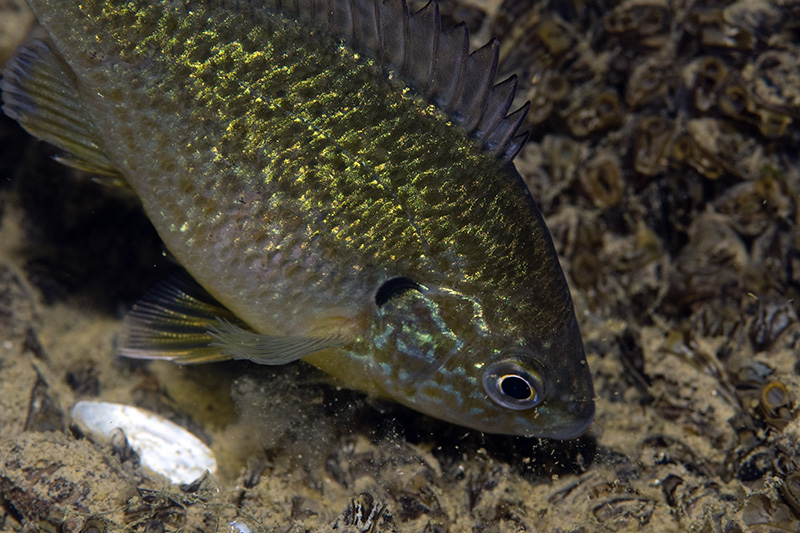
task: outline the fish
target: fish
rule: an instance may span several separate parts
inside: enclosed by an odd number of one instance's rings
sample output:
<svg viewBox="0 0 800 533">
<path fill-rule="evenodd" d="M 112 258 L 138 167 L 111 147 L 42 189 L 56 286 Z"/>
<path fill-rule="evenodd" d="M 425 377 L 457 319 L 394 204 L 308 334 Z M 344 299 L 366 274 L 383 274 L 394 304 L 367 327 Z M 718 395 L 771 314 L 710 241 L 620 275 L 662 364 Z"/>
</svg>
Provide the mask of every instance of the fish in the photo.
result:
<svg viewBox="0 0 800 533">
<path fill-rule="evenodd" d="M 465 24 L 443 30 L 437 0 L 412 14 L 405 0 L 28 0 L 49 37 L 23 44 L 6 64 L 1 85 L 4 112 L 33 135 L 62 149 L 58 159 L 108 184 L 132 190 L 172 256 L 186 269 L 189 279 L 167 280 L 143 296 L 125 320 L 119 355 L 189 364 L 235 359 L 276 366 L 302 360 L 326 372 L 342 384 L 376 398 L 388 398 L 424 414 L 484 433 L 565 439 L 585 433 L 594 418 L 594 391 L 570 292 L 544 218 L 512 161 L 528 139 L 522 127 L 530 104 L 511 110 L 518 82 L 515 76 L 496 82 L 499 44 L 496 39 L 471 52 Z"/>
</svg>

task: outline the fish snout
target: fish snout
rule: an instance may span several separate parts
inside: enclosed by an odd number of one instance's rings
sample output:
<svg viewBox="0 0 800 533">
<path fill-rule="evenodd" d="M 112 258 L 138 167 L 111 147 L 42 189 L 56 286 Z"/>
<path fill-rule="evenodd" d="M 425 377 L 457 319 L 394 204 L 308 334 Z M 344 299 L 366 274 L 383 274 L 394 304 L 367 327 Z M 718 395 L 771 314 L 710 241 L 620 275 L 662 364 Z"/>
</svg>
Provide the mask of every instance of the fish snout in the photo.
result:
<svg viewBox="0 0 800 533">
<path fill-rule="evenodd" d="M 516 427 L 508 432 L 528 436 L 567 439 L 577 437 L 588 429 L 594 418 L 595 411 L 593 386 L 589 370 L 582 353 L 578 363 L 569 365 L 563 358 L 555 362 L 543 360 L 525 349 L 514 349 L 506 352 L 486 367 L 482 377 L 482 385 L 490 400 L 501 407 L 518 413 Z"/>
</svg>

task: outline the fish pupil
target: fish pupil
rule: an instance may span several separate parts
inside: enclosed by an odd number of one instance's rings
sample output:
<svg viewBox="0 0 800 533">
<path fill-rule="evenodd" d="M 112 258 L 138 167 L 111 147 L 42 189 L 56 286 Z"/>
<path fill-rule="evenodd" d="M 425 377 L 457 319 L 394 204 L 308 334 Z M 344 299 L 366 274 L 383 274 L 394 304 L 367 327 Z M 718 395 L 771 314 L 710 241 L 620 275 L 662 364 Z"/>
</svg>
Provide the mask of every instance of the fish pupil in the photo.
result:
<svg viewBox="0 0 800 533">
<path fill-rule="evenodd" d="M 409 290 L 421 290 L 421 286 L 409 278 L 403 277 L 395 277 L 384 282 L 378 289 L 375 296 L 376 305 L 380 307 L 393 297 Z"/>
<path fill-rule="evenodd" d="M 531 386 L 526 380 L 519 376 L 513 375 L 502 376 L 499 385 L 499 387 L 502 393 L 517 400 L 525 400 L 530 398 L 533 393 Z"/>
<path fill-rule="evenodd" d="M 502 407 L 514 410 L 524 410 L 533 408 L 542 403 L 546 396 L 546 389 L 539 376 L 545 376 L 545 370 L 543 366 L 537 359 L 527 352 L 519 350 L 510 352 L 510 358 L 499 360 L 488 365 L 484 371 L 482 381 L 484 390 L 491 399 Z"/>
</svg>

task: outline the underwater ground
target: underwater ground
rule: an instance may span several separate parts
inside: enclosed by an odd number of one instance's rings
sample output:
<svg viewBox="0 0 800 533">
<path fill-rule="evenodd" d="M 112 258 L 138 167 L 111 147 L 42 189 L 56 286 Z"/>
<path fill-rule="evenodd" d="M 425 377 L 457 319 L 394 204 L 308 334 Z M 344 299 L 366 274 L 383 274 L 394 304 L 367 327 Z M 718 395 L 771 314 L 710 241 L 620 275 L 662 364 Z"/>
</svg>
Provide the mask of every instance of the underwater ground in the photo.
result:
<svg viewBox="0 0 800 533">
<path fill-rule="evenodd" d="M 545 215 L 571 285 L 597 393 L 597 419 L 586 436 L 565 442 L 482 435 L 335 387 L 321 373 L 301 364 L 278 370 L 237 363 L 189 367 L 116 358 L 115 345 L 125 310 L 151 286 L 177 271 L 134 199 L 53 162 L 53 149 L 32 139 L 10 120 L 0 117 L 0 531 L 228 531 L 235 520 L 235 531 L 457 532 L 534 531 L 800 531 L 800 379 L 799 346 L 800 234 L 797 207 L 800 178 L 800 3 L 791 1 L 624 1 L 440 0 L 446 24 L 466 20 L 477 46 L 495 34 L 502 39 L 501 73 L 521 76 L 520 99 L 533 102 L 527 121 L 532 138 L 516 160 Z M 179 487 L 146 470 L 122 443 L 89 438 L 69 416 L 78 400 L 103 400 L 146 408 L 188 429 L 212 447 L 220 467 L 216 475 Z M 33 19 L 20 0 L 0 0 L 0 64 L 35 27 Z"/>
</svg>

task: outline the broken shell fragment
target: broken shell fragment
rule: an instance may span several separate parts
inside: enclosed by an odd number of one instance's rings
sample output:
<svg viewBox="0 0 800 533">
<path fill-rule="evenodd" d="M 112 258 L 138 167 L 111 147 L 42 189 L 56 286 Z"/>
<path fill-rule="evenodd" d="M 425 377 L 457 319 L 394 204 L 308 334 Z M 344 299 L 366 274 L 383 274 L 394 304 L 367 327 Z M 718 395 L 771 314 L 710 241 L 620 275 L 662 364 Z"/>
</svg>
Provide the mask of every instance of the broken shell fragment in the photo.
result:
<svg viewBox="0 0 800 533">
<path fill-rule="evenodd" d="M 794 402 L 791 393 L 785 385 L 779 381 L 773 381 L 768 383 L 762 388 L 760 396 L 759 408 L 766 422 L 777 429 L 781 430 L 794 419 Z"/>
<path fill-rule="evenodd" d="M 629 81 L 625 97 L 626 103 L 634 109 L 663 99 L 668 95 L 670 78 L 674 77 L 670 65 L 669 59 L 659 58 L 646 61 L 634 68 Z"/>
<path fill-rule="evenodd" d="M 728 74 L 728 69 L 724 62 L 719 58 L 714 56 L 706 56 L 699 61 L 693 84 L 694 94 L 694 102 L 697 109 L 702 112 L 707 112 L 715 103 L 717 99 L 717 94 L 721 89 Z"/>
<path fill-rule="evenodd" d="M 574 45 L 569 35 L 561 24 L 554 20 L 544 20 L 535 30 L 537 36 L 546 47 L 550 54 L 554 56 L 558 56 L 571 49 Z"/>
<path fill-rule="evenodd" d="M 606 15 L 603 20 L 603 28 L 611 34 L 628 41 L 637 42 L 645 46 L 658 46 L 663 45 L 669 26 L 670 19 L 668 5 L 664 2 L 655 1 L 635 2 L 624 2 Z"/>
<path fill-rule="evenodd" d="M 566 123 L 573 136 L 583 137 L 596 132 L 614 127 L 622 122 L 621 104 L 615 91 L 609 88 L 593 97 L 589 97 L 588 101 L 578 107 L 566 117 Z"/>
<path fill-rule="evenodd" d="M 641 174 L 647 176 L 654 176 L 666 168 L 668 151 L 675 132 L 674 122 L 659 116 L 646 116 L 641 119 L 637 128 L 636 149 L 634 159 L 634 168 Z"/>
<path fill-rule="evenodd" d="M 245 522 L 239 521 L 234 521 L 229 523 L 229 529 L 230 533 L 251 533 L 251 529 L 249 527 Z"/>
<path fill-rule="evenodd" d="M 756 112 L 760 118 L 759 129 L 765 137 L 773 139 L 781 137 L 785 134 L 792 122 L 791 117 L 773 110 L 763 108 L 759 108 Z"/>
<path fill-rule="evenodd" d="M 99 401 L 80 401 L 75 404 L 72 410 L 72 418 L 85 432 L 94 437 L 109 441 L 117 432 L 117 427 L 123 430 L 130 446 L 139 456 L 142 465 L 176 483 L 190 483 L 204 474 L 206 470 L 213 474 L 216 469 L 216 461 L 211 450 L 195 436 L 180 426 L 154 413 L 136 407 Z"/>
<path fill-rule="evenodd" d="M 614 207 L 622 201 L 625 186 L 620 163 L 618 157 L 611 151 L 599 153 L 595 158 L 582 167 L 579 176 L 580 183 L 585 193 L 592 201 L 595 207 L 604 208 Z"/>
<path fill-rule="evenodd" d="M 780 487 L 780 493 L 784 500 L 792 510 L 795 515 L 800 516 L 800 472 L 795 472 L 783 479 L 783 483 Z"/>
</svg>

